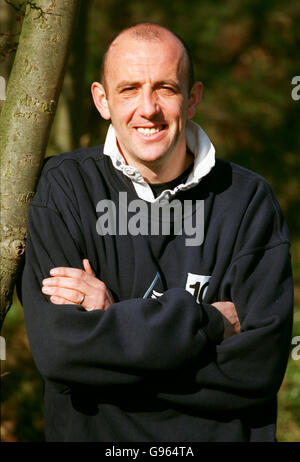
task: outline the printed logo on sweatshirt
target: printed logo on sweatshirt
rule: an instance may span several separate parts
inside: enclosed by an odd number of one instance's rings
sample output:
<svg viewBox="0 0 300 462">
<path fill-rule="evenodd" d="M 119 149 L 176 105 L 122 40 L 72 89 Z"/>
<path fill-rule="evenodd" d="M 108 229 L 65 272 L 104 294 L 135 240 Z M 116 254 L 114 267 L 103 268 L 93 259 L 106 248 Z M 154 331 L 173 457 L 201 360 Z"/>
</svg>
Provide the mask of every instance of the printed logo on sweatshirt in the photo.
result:
<svg viewBox="0 0 300 462">
<path fill-rule="evenodd" d="M 186 283 L 185 290 L 192 294 L 198 304 L 199 304 L 203 301 L 206 294 L 209 283 L 211 276 L 209 275 L 200 275 L 192 273 L 188 273 Z M 146 291 L 143 297 L 144 299 L 148 298 L 152 298 L 156 299 L 163 295 L 165 290 L 163 282 L 161 276 L 159 272 L 157 272 L 153 280 Z"/>
<path fill-rule="evenodd" d="M 203 301 L 206 294 L 209 283 L 211 276 L 207 275 L 201 275 L 190 273 L 188 273 L 185 289 L 192 294 L 195 299 L 197 303 L 201 303 Z"/>
<path fill-rule="evenodd" d="M 163 284 L 162 279 L 159 272 L 157 272 L 154 278 L 149 287 L 145 293 L 143 297 L 144 299 L 149 298 L 156 298 L 156 299 L 163 295 L 164 289 L 165 291 Z"/>
</svg>

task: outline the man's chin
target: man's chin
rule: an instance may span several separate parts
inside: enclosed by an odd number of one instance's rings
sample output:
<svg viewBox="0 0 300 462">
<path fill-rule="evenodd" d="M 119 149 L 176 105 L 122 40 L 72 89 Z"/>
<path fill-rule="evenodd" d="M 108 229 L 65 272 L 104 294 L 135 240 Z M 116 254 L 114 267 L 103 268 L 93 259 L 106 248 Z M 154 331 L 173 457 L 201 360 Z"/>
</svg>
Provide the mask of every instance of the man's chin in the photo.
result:
<svg viewBox="0 0 300 462">
<path fill-rule="evenodd" d="M 137 156 L 136 157 L 137 162 L 139 162 L 145 165 L 159 165 L 165 162 L 168 156 L 169 151 L 157 151 L 149 150 L 149 152 L 148 152 L 148 148 L 147 150 L 143 150 L 142 153 Z"/>
</svg>

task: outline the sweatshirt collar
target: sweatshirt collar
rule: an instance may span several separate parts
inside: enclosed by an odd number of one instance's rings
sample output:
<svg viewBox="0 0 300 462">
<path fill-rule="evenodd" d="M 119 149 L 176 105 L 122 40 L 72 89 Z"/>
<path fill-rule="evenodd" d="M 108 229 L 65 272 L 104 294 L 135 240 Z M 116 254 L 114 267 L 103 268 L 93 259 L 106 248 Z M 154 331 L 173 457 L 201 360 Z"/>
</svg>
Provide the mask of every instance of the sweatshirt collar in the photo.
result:
<svg viewBox="0 0 300 462">
<path fill-rule="evenodd" d="M 193 169 L 185 183 L 177 186 L 172 190 L 164 190 L 156 199 L 150 187 L 145 181 L 137 168 L 126 164 L 125 161 L 118 148 L 115 131 L 112 123 L 109 127 L 104 146 L 104 154 L 110 157 L 115 168 L 120 171 L 131 180 L 139 198 L 143 199 L 149 202 L 160 202 L 164 200 L 172 200 L 178 192 L 187 190 L 195 186 L 200 182 L 202 178 L 208 174 L 215 164 L 215 149 L 209 138 L 201 127 L 192 121 L 188 119 L 186 129 L 186 141 L 189 149 L 195 157 Z"/>
</svg>

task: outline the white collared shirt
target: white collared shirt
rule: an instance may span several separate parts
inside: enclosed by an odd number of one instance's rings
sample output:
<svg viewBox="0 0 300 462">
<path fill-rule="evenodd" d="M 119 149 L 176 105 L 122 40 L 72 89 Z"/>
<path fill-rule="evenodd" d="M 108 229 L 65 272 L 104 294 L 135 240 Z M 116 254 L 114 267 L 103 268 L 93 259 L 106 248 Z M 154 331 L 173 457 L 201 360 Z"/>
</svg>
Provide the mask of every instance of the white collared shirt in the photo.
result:
<svg viewBox="0 0 300 462">
<path fill-rule="evenodd" d="M 184 191 L 197 185 L 203 177 L 208 174 L 215 164 L 215 150 L 213 145 L 209 138 L 201 127 L 189 119 L 186 126 L 186 142 L 189 149 L 195 157 L 194 166 L 192 171 L 184 184 L 180 184 L 172 190 L 164 190 L 156 199 L 149 184 L 146 182 L 137 168 L 126 164 L 124 159 L 119 150 L 114 128 L 112 124 L 109 127 L 106 138 L 104 148 L 104 154 L 110 157 L 115 168 L 120 171 L 131 180 L 139 198 L 149 202 L 159 202 L 166 199 L 169 201 L 176 195 L 178 191 Z"/>
</svg>

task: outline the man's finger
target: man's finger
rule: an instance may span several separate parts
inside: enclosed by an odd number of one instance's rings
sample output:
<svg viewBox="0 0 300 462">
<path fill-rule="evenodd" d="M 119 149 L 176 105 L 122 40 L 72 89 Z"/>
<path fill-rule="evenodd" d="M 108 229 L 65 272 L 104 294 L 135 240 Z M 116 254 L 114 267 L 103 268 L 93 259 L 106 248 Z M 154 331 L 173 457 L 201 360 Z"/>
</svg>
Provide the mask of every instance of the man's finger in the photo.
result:
<svg viewBox="0 0 300 462">
<path fill-rule="evenodd" d="M 72 304 L 76 305 L 77 304 L 70 301 L 60 297 L 56 296 L 52 296 L 51 295 L 50 300 L 53 304 L 60 304 L 58 305 L 66 304 L 71 305 L 69 304 L 73 305 Z"/>
<path fill-rule="evenodd" d="M 75 268 L 65 267 L 57 267 L 50 270 L 50 275 L 53 277 L 58 277 L 73 278 L 77 280 L 78 281 L 83 281 L 93 286 L 93 287 L 97 287 L 101 281 L 94 276 L 94 275 L 89 273 L 84 270 L 79 269 Z"/>
<path fill-rule="evenodd" d="M 83 265 L 83 266 L 86 272 L 91 275 L 95 276 L 95 274 L 92 268 L 88 259 L 85 259 L 82 261 Z"/>
<path fill-rule="evenodd" d="M 90 292 L 91 289 L 91 285 L 86 282 L 81 278 L 82 279 L 78 279 L 67 277 L 56 277 L 52 276 L 54 277 L 44 279 L 42 282 L 43 283 L 43 287 L 58 287 L 72 289 L 79 291 L 86 294 Z"/>
<path fill-rule="evenodd" d="M 80 304 L 82 299 L 82 293 L 78 291 L 70 289 L 57 287 L 49 287 L 43 286 L 42 288 L 42 292 L 47 295 L 62 298 L 66 300 L 68 300 L 74 304 Z"/>
<path fill-rule="evenodd" d="M 83 270 L 77 268 L 65 267 L 55 267 L 50 270 L 50 275 L 53 276 L 61 276 L 74 278 L 79 279 L 85 276 L 87 273 Z"/>
</svg>

